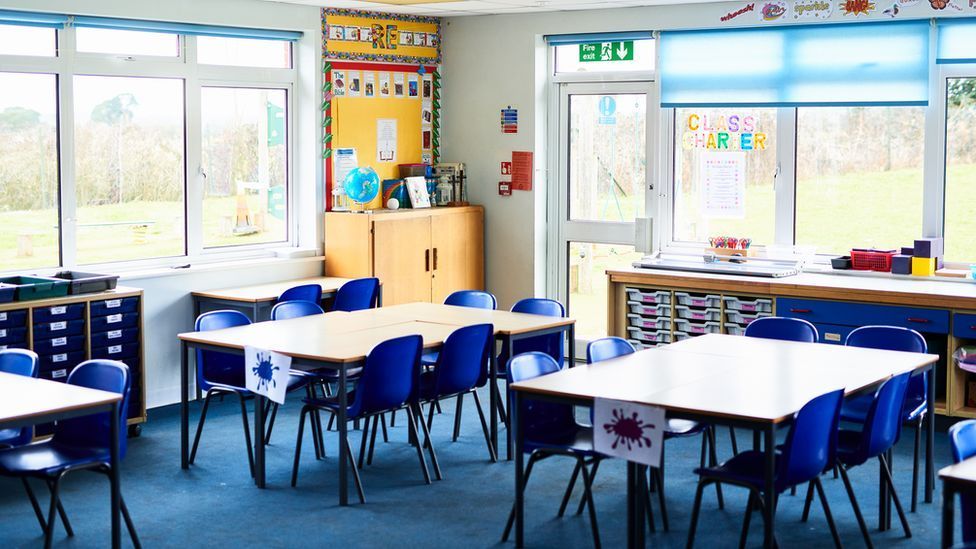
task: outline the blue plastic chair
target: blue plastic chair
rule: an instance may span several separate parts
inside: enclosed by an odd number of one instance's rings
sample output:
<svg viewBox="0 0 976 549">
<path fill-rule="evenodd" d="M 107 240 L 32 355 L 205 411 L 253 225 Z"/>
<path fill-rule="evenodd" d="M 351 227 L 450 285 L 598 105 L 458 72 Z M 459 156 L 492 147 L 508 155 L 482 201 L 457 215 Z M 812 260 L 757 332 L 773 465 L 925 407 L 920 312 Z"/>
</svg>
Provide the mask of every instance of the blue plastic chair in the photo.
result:
<svg viewBox="0 0 976 549">
<path fill-rule="evenodd" d="M 465 394 L 473 395 L 491 461 L 495 463 L 497 456 L 492 445 L 483 409 L 476 389 L 485 384 L 488 376 L 488 362 L 493 342 L 494 330 L 492 324 L 479 324 L 460 328 L 451 333 L 445 341 L 432 370 L 423 372 L 420 379 L 420 400 L 429 404 L 426 428 L 431 429 L 433 420 L 434 403 L 442 399 L 457 397 L 459 411 Z M 455 414 L 453 441 L 457 441 L 460 429 L 460 414 Z M 370 446 L 370 458 L 372 454 L 373 443 L 371 439 Z M 375 418 L 372 436 L 375 440 Z"/>
<path fill-rule="evenodd" d="M 196 350 L 196 360 L 197 388 L 206 392 L 205 398 L 189 459 L 190 465 L 194 462 L 203 428 L 212 396 L 216 394 L 232 394 L 239 400 L 246 444 L 250 473 L 254 476 L 254 462 L 248 416 L 244 399 L 252 393 L 245 388 L 245 365 L 243 356 L 208 350 Z M 196 318 L 195 331 L 199 332 L 216 330 L 251 324 L 249 318 L 241 312 L 230 310 L 219 310 L 205 313 Z"/>
<path fill-rule="evenodd" d="M 497 309 L 497 301 L 494 295 L 485 291 L 475 290 L 460 290 L 452 293 L 445 300 L 444 304 L 449 305 L 493 310 Z M 433 366 L 437 361 L 438 355 L 438 351 L 425 351 L 422 356 L 422 364 L 425 366 Z M 460 415 L 460 405 L 456 417 Z"/>
<path fill-rule="evenodd" d="M 379 291 L 379 278 L 361 278 L 348 281 L 341 286 L 336 294 L 333 305 L 332 310 L 337 311 L 345 311 L 349 312 L 373 308 L 377 306 Z"/>
<path fill-rule="evenodd" d="M 834 439 L 837 429 L 840 407 L 845 392 L 841 388 L 812 399 L 795 414 L 793 422 L 784 444 L 776 449 L 774 480 L 775 497 L 784 491 L 797 485 L 809 482 L 816 488 L 835 544 L 840 547 L 840 540 L 819 477 L 823 470 L 833 461 Z M 768 510 L 763 504 L 766 491 L 765 476 L 765 452 L 751 450 L 740 453 L 717 467 L 700 468 L 695 471 L 699 478 L 692 515 L 687 547 L 693 546 L 703 490 L 709 483 L 722 483 L 746 487 L 750 493 L 740 538 L 739 547 L 745 546 L 753 507 L 758 501 L 765 521 L 775 515 L 776 507 Z"/>
<path fill-rule="evenodd" d="M 569 456 L 577 462 L 575 472 L 582 472 L 584 496 L 588 510 L 595 547 L 601 547 L 596 514 L 591 491 L 592 481 L 590 470 L 605 457 L 593 450 L 593 429 L 576 423 L 573 406 L 525 398 L 521 400 L 518 416 L 521 426 L 523 452 L 529 455 L 521 490 L 525 490 L 535 463 L 552 456 Z M 559 371 L 562 367 L 553 357 L 543 352 L 532 351 L 514 356 L 507 365 L 507 377 L 509 383 L 527 380 Z M 502 537 L 503 542 L 507 540 L 514 522 L 515 508 L 514 503 Z M 560 511 L 564 510 L 565 502 Z"/>
<path fill-rule="evenodd" d="M 346 415 L 348 421 L 361 419 L 368 420 L 379 414 L 403 408 L 407 411 L 409 429 L 412 438 L 418 441 L 416 449 L 426 484 L 430 484 L 430 477 L 417 432 L 415 413 L 417 407 L 422 339 L 421 335 L 409 335 L 381 342 L 368 355 L 355 389 L 348 395 L 352 402 L 347 406 Z M 322 410 L 337 415 L 339 407 L 338 399 L 333 397 L 306 399 L 301 413 L 292 476 L 292 486 L 296 485 L 306 415 Z M 365 504 L 365 496 L 357 465 L 347 438 L 347 456 L 340 456 L 340 459 L 348 459 L 353 473 L 360 501 Z M 422 420 L 420 424 L 429 442 L 429 435 L 425 424 Z M 364 435 L 363 446 L 366 440 Z"/>
<path fill-rule="evenodd" d="M 124 458 L 127 450 L 125 431 L 131 381 L 128 366 L 118 361 L 99 359 L 82 362 L 68 374 L 67 384 L 123 394 L 118 416 L 114 418 L 107 412 L 82 416 L 56 422 L 52 438 L 43 442 L 16 447 L 0 451 L 0 476 L 18 477 L 23 480 L 36 515 L 45 533 L 45 548 L 51 546 L 57 511 L 61 517 L 63 525 L 69 536 L 73 536 L 73 530 L 61 503 L 59 493 L 61 479 L 70 472 L 85 469 L 108 475 L 111 471 L 110 422 L 117 421 L 119 425 L 119 459 Z M 52 493 L 48 516 L 44 519 L 32 490 L 27 482 L 27 477 L 44 480 Z M 121 511 L 134 546 L 142 547 L 123 497 L 120 501 Z"/>
<path fill-rule="evenodd" d="M 301 300 L 289 300 L 287 301 L 280 301 L 271 309 L 271 320 L 283 320 L 325 313 L 322 307 L 316 302 Z"/>
<path fill-rule="evenodd" d="M 590 364 L 637 352 L 631 343 L 624 339 L 616 336 L 612 336 L 591 341 L 587 347 L 587 363 Z"/>
<path fill-rule="evenodd" d="M 32 351 L 24 349 L 6 349 L 0 351 L 0 372 L 23 376 L 37 378 L 39 370 L 39 359 L 37 354 Z M 19 446 L 30 443 L 33 437 L 33 427 L 28 427 L 9 429 L 0 429 L 0 448 Z"/>
<path fill-rule="evenodd" d="M 786 317 L 763 317 L 755 320 L 748 324 L 745 331 L 745 336 L 769 339 L 816 343 L 819 339 L 819 335 L 815 326 L 806 320 Z"/>
<path fill-rule="evenodd" d="M 955 423 L 949 430 L 950 445 L 954 464 L 962 461 L 976 456 L 976 420 L 971 419 Z M 963 543 L 967 545 L 976 544 L 976 496 L 970 494 L 960 496 L 961 505 L 962 529 Z"/>
<path fill-rule="evenodd" d="M 305 301 L 320 304 L 322 300 L 322 287 L 318 284 L 306 284 L 292 287 L 284 291 L 278 298 L 278 302 L 293 301 Z"/>
<path fill-rule="evenodd" d="M 923 336 L 914 330 L 893 326 L 865 326 L 853 330 L 847 337 L 846 346 L 921 353 L 927 353 L 927 345 Z M 928 373 L 920 373 L 912 376 L 909 382 L 902 413 L 902 422 L 914 425 L 914 451 L 911 511 L 915 512 L 917 508 L 919 465 L 920 461 L 921 433 L 928 410 Z M 864 424 L 872 399 L 870 394 L 847 400 L 841 409 L 841 420 Z"/>
<path fill-rule="evenodd" d="M 907 372 L 890 378 L 875 392 L 864 422 L 860 431 L 846 428 L 838 429 L 836 461 L 861 531 L 867 545 L 872 546 L 869 533 L 847 473 L 849 469 L 863 464 L 875 457 L 878 459 L 882 475 L 894 502 L 906 537 L 911 537 L 910 527 L 896 492 L 886 454 L 898 440 L 902 424 L 901 413 L 911 373 Z M 811 498 L 808 493 L 807 509 Z M 807 515 L 806 508 L 803 516 Z M 836 464 L 829 464 L 831 468 Z"/>
</svg>

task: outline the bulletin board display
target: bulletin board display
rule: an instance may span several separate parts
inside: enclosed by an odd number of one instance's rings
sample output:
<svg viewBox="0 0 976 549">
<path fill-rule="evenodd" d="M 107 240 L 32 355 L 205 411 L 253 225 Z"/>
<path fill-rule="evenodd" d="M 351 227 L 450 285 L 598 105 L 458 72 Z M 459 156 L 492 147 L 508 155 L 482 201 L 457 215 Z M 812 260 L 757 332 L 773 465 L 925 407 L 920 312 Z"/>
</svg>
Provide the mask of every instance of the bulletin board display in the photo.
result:
<svg viewBox="0 0 976 549">
<path fill-rule="evenodd" d="M 379 13 L 330 8 L 324 8 L 322 12 L 323 56 L 328 60 L 370 61 L 419 64 L 424 63 L 440 63 L 441 58 L 440 37 L 440 21 L 436 18 L 397 14 Z"/>
</svg>

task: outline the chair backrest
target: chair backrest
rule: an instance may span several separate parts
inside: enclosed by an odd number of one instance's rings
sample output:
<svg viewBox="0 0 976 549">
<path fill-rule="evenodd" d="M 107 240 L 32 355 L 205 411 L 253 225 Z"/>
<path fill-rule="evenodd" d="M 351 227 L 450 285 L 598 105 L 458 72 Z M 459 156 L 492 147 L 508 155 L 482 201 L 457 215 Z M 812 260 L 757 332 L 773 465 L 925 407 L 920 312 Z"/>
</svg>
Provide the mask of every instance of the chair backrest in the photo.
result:
<svg viewBox="0 0 976 549">
<path fill-rule="evenodd" d="M 356 386 L 354 403 L 350 409 L 351 417 L 398 408 L 415 397 L 417 384 L 419 382 L 420 358 L 423 344 L 421 335 L 409 335 L 384 341 L 372 349 L 367 357 L 362 374 Z"/>
<path fill-rule="evenodd" d="M 587 363 L 591 364 L 624 355 L 634 353 L 635 349 L 631 343 L 621 337 L 611 336 L 591 341 L 587 347 Z"/>
<path fill-rule="evenodd" d="M 844 390 L 839 389 L 814 398 L 802 407 L 795 417 L 783 448 L 783 458 L 780 462 L 780 489 L 809 481 L 821 474 L 828 464 L 833 462 L 833 453 L 836 447 L 835 440 Z"/>
<path fill-rule="evenodd" d="M 307 301 L 319 304 L 322 299 L 322 287 L 318 284 L 308 284 L 291 287 L 284 291 L 278 298 L 278 302 L 291 301 Z"/>
<path fill-rule="evenodd" d="M 245 383 L 245 365 L 243 356 L 215 351 L 208 351 L 198 350 L 196 354 L 196 362 L 197 382 L 200 389 L 206 391 L 212 387 L 212 382 L 237 387 L 243 387 Z M 195 331 L 210 331 L 251 324 L 250 319 L 241 312 L 232 310 L 219 310 L 205 313 L 196 318 Z"/>
<path fill-rule="evenodd" d="M 923 336 L 915 330 L 902 327 L 870 325 L 857 328 L 848 335 L 846 345 L 851 346 L 887 350 L 922 353 L 927 353 L 927 344 Z M 926 401 L 928 393 L 928 373 L 920 373 L 912 376 L 909 382 L 906 395 L 907 406 L 915 407 L 914 403 Z"/>
<path fill-rule="evenodd" d="M 860 446 L 857 452 L 857 461 L 870 459 L 888 450 L 898 440 L 902 424 L 902 409 L 911 372 L 906 372 L 890 378 L 883 383 L 875 393 L 867 414 L 861 436 Z"/>
<path fill-rule="evenodd" d="M 558 364 L 563 364 L 563 333 L 555 333 L 516 340 L 513 344 L 512 354 L 516 355 L 533 351 L 544 352 L 556 360 Z M 565 309 L 559 301 L 543 298 L 529 298 L 518 301 L 510 310 L 514 312 L 559 317 L 565 317 Z"/>
<path fill-rule="evenodd" d="M 0 351 L 0 372 L 36 378 L 39 372 L 39 359 L 37 354 L 32 351 L 24 349 L 6 349 Z M 10 429 L 6 434 L 4 429 L 0 429 L 0 433 L 4 433 L 0 439 L 0 445 L 7 446 L 19 446 L 29 443 L 33 437 L 33 427 L 24 427 L 17 430 Z M 7 438 L 9 433 L 19 433 L 14 436 Z"/>
<path fill-rule="evenodd" d="M 493 340 L 493 324 L 479 324 L 460 328 L 451 333 L 445 341 L 438 355 L 438 359 L 434 372 L 436 379 L 436 391 L 438 395 L 451 395 L 467 391 L 477 386 L 487 377 L 489 354 Z"/>
<path fill-rule="evenodd" d="M 523 398 L 517 416 L 520 422 L 525 441 L 544 440 L 558 438 L 559 434 L 571 431 L 577 427 L 573 407 L 569 405 Z M 530 379 L 560 371 L 561 367 L 551 356 L 543 352 L 533 351 L 514 356 L 507 364 L 507 375 L 509 384 Z"/>
<path fill-rule="evenodd" d="M 126 432 L 125 428 L 131 385 L 130 369 L 122 362 L 103 359 L 93 359 L 81 363 L 70 372 L 67 379 L 67 384 L 121 394 L 123 398 L 119 411 L 119 416 L 113 419 L 119 422 L 120 457 L 124 457 L 126 452 Z M 110 444 L 110 413 L 105 413 L 82 416 L 57 422 L 54 431 L 53 440 L 60 444 L 90 448 L 101 448 L 108 449 Z"/>
<path fill-rule="evenodd" d="M 477 290 L 460 290 L 454 292 L 447 297 L 444 302 L 447 305 L 460 306 L 493 310 L 497 308 L 497 301 L 494 295 L 488 292 Z"/>
<path fill-rule="evenodd" d="M 372 308 L 376 307 L 379 289 L 379 278 L 361 278 L 348 281 L 340 287 L 336 294 L 332 310 L 348 312 Z"/>
<path fill-rule="evenodd" d="M 270 315 L 271 320 L 283 320 L 319 314 L 323 314 L 325 312 L 319 304 L 310 301 L 296 300 L 290 301 L 283 301 L 276 304 L 272 309 Z"/>
<path fill-rule="evenodd" d="M 949 430 L 950 445 L 954 464 L 969 458 L 976 456 L 976 419 L 970 419 L 958 422 L 951 426 Z"/>
<path fill-rule="evenodd" d="M 765 317 L 754 320 L 746 327 L 745 335 L 751 337 L 802 342 L 817 342 L 819 338 L 817 330 L 813 324 L 805 320 L 785 317 Z"/>
</svg>

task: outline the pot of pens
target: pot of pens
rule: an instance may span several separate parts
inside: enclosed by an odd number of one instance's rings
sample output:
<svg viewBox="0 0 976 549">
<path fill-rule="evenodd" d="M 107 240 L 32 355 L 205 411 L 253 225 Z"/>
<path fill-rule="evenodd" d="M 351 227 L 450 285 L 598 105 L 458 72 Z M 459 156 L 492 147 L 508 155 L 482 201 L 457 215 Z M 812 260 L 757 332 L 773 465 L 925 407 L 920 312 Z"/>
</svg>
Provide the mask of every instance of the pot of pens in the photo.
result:
<svg viewBox="0 0 976 549">
<path fill-rule="evenodd" d="M 734 257 L 752 257 L 756 255 L 755 250 L 751 248 L 751 238 L 742 238 L 727 236 L 709 237 L 709 251 L 713 253 L 717 256 Z"/>
</svg>

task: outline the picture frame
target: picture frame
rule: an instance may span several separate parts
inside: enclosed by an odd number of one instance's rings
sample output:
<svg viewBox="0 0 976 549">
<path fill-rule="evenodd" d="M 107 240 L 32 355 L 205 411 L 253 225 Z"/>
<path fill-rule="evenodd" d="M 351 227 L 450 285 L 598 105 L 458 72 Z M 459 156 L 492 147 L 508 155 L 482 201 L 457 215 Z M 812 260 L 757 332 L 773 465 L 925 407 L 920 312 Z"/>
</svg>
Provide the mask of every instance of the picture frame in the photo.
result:
<svg viewBox="0 0 976 549">
<path fill-rule="evenodd" d="M 431 208 L 430 197 L 427 190 L 426 178 L 422 177 L 407 177 L 406 180 L 407 193 L 409 197 L 412 208 Z"/>
</svg>

